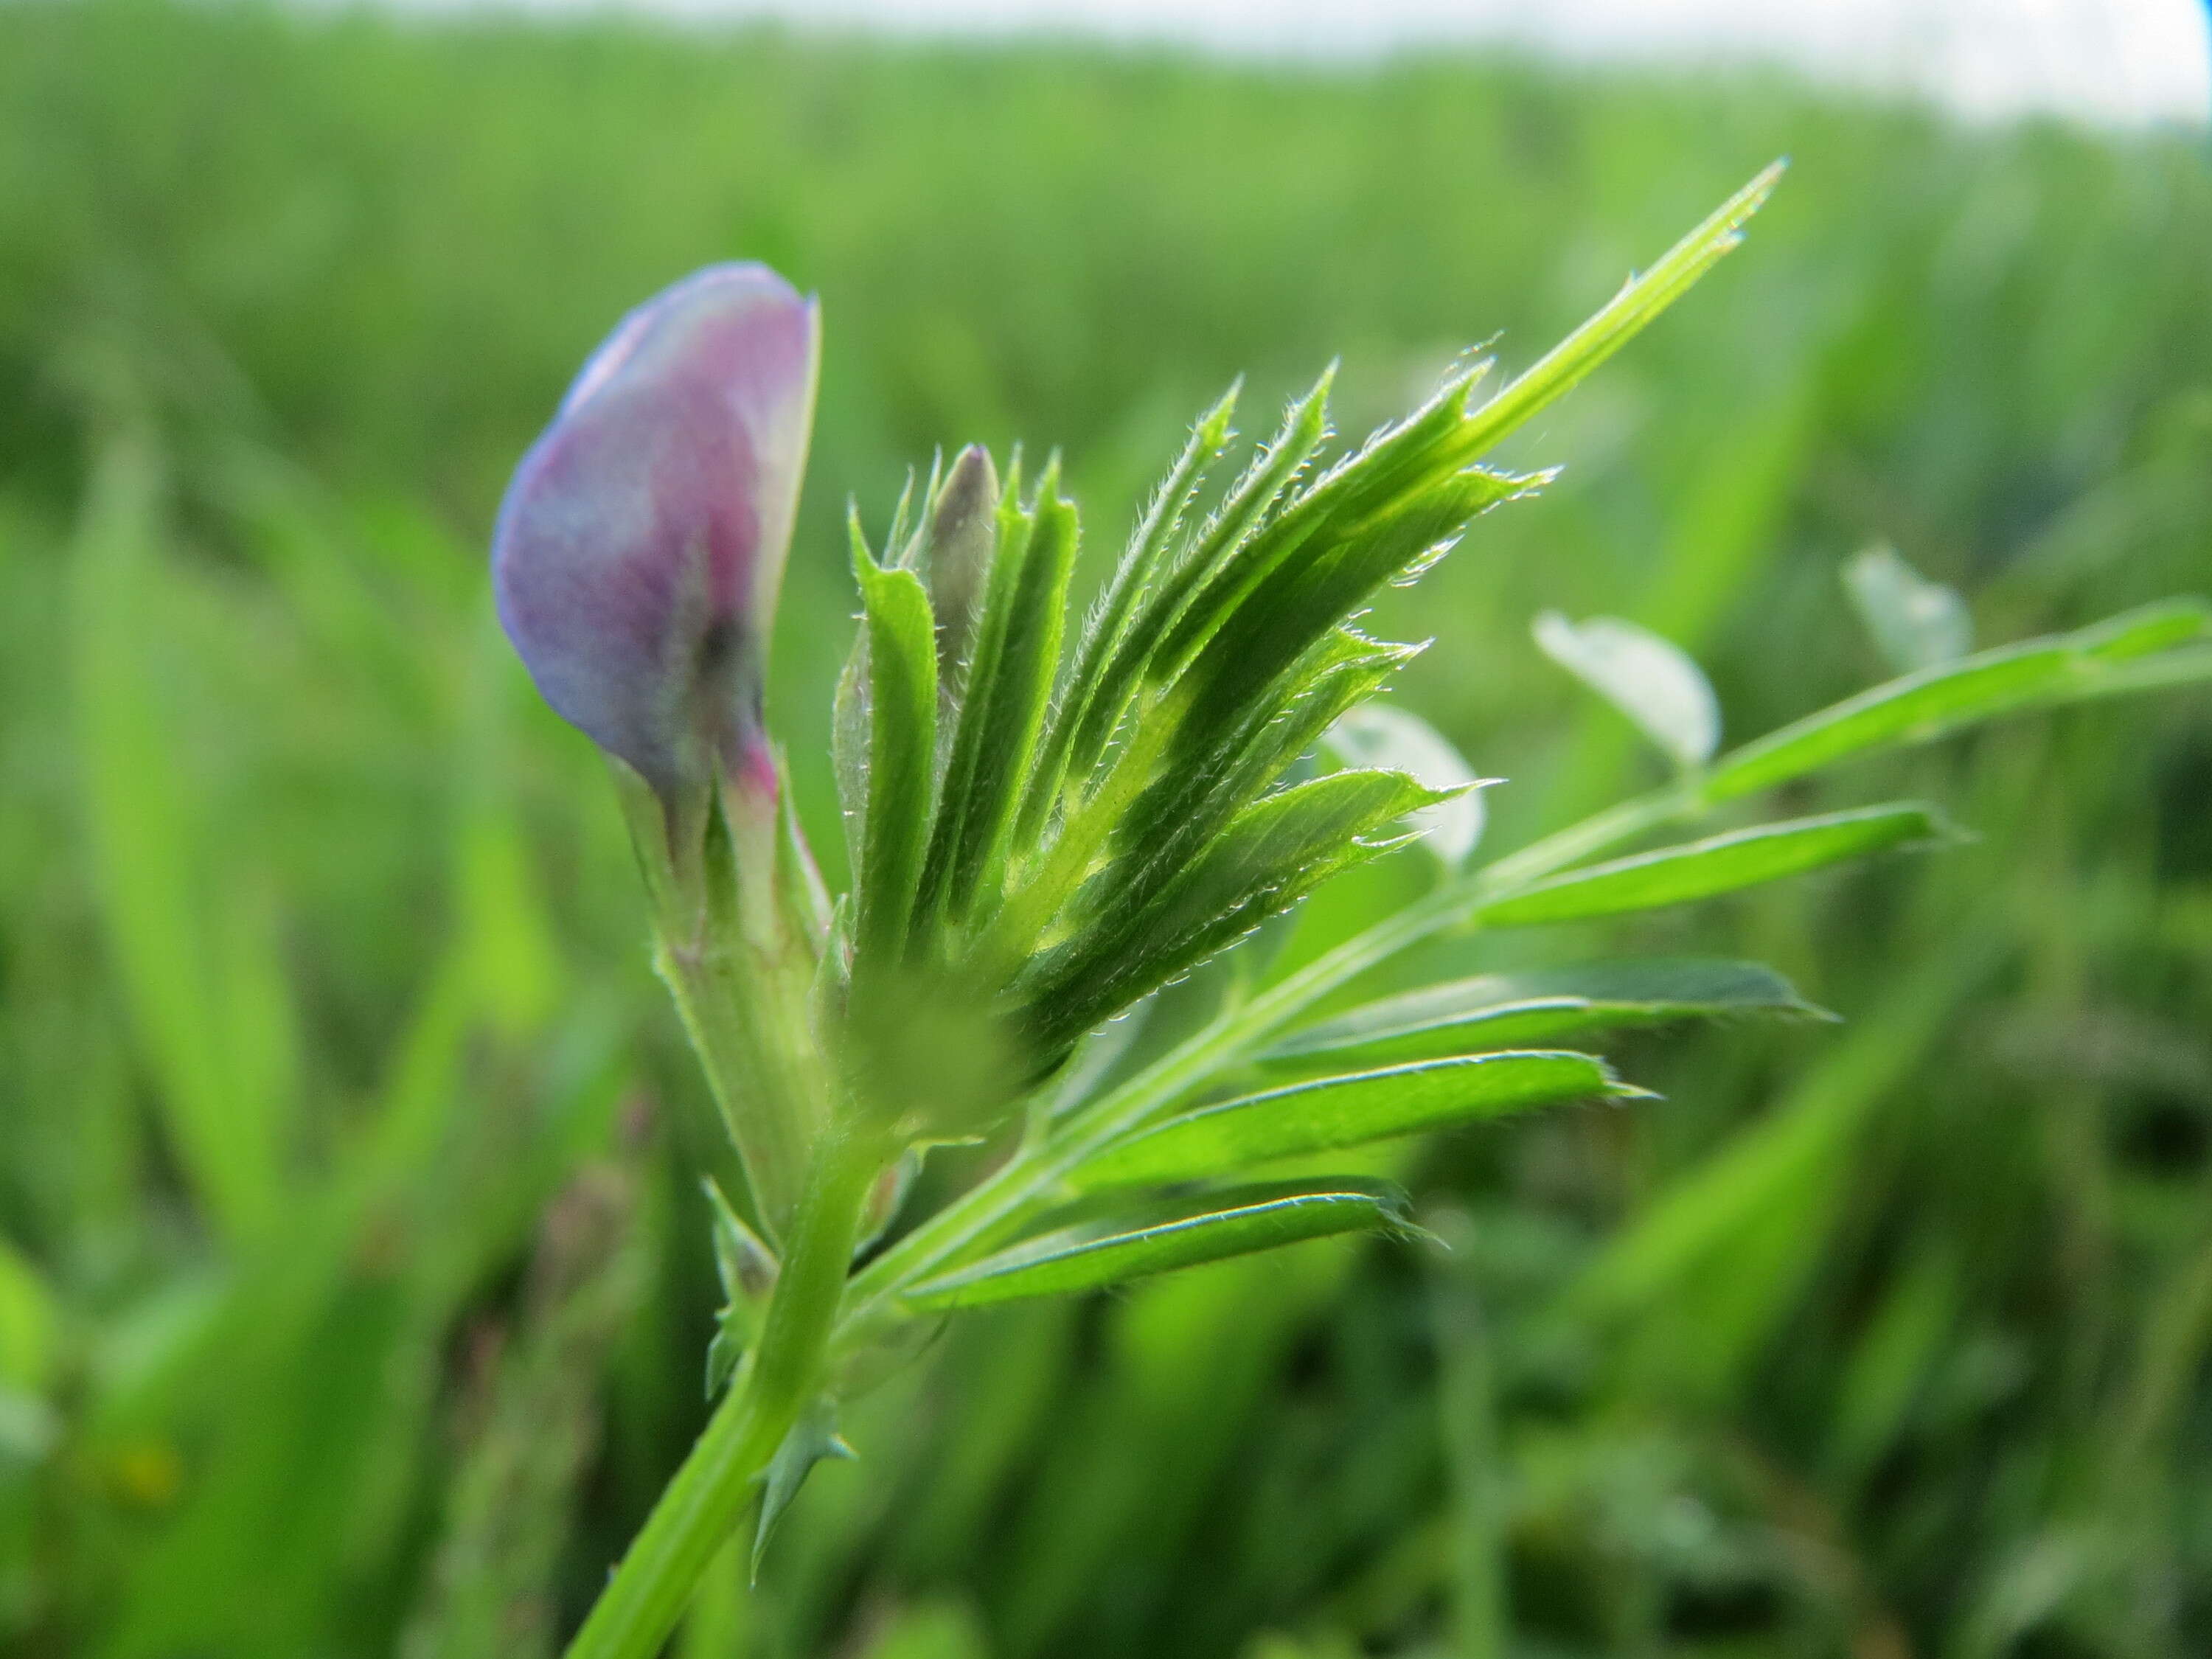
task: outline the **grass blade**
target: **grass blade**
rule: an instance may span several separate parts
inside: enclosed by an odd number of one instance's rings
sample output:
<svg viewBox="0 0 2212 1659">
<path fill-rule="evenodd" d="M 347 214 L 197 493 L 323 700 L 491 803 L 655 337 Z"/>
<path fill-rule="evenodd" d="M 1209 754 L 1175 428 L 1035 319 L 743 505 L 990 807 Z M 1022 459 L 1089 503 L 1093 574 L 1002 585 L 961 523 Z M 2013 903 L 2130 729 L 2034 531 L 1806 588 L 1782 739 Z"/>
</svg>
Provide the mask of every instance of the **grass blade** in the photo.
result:
<svg viewBox="0 0 2212 1659">
<path fill-rule="evenodd" d="M 250 988 L 221 970 L 234 965 L 245 942 L 234 926 L 226 939 L 205 885 L 200 842 L 154 667 L 158 578 L 158 464 L 146 443 L 116 437 L 98 457 L 76 550 L 74 688 L 89 840 L 106 929 L 134 1024 L 155 1080 L 164 1128 L 197 1198 L 216 1230 L 236 1243 L 274 1218 L 279 1206 L 283 1100 L 264 1091 L 282 1085 L 281 1067 L 240 1064 L 235 1019 L 256 1012 L 245 989 L 274 990 L 279 970 L 258 971 Z"/>
</svg>

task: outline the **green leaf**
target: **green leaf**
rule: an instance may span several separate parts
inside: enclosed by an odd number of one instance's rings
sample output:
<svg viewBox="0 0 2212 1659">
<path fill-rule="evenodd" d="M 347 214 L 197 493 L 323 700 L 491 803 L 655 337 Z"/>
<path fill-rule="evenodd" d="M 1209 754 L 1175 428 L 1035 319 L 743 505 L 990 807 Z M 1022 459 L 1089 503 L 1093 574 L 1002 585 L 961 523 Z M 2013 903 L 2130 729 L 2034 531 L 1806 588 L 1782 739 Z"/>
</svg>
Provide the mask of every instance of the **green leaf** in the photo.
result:
<svg viewBox="0 0 2212 1659">
<path fill-rule="evenodd" d="M 1540 924 L 1645 910 L 1703 899 L 1884 850 L 1942 842 L 1956 834 L 1928 806 L 1903 803 L 1764 825 L 1566 872 L 1479 908 L 1474 915 L 1483 925 L 1497 927 Z"/>
<path fill-rule="evenodd" d="M 915 477 L 913 467 L 909 467 L 885 538 L 886 565 L 915 568 L 921 550 L 922 538 L 915 507 Z M 930 474 L 921 496 L 925 507 L 933 501 L 940 487 L 942 477 L 942 451 L 933 453 Z"/>
<path fill-rule="evenodd" d="M 1036 960 L 1019 988 L 1034 999 L 1040 1047 L 1050 1053 L 1219 950 L 1269 916 L 1295 902 L 1328 876 L 1399 842 L 1366 838 L 1414 810 L 1434 804 L 1437 796 L 1401 774 L 1364 771 L 1341 773 L 1279 791 L 1245 810 L 1147 903 L 1091 907 L 1090 922 L 1076 938 Z"/>
<path fill-rule="evenodd" d="M 1370 603 L 1383 586 L 1411 579 L 1448 551 L 1472 520 L 1492 507 L 1540 488 L 1551 474 L 1519 475 L 1470 468 L 1426 479 L 1379 514 L 1361 516 L 1351 510 L 1357 494 L 1334 487 L 1352 473 L 1332 474 L 1286 511 L 1279 523 L 1255 539 L 1251 555 L 1224 572 L 1216 589 L 1193 607 L 1188 673 L 1194 708 L 1217 715 L 1263 704 L 1269 689 L 1311 647 Z M 1182 660 L 1173 641 L 1163 657 Z"/>
<path fill-rule="evenodd" d="M 1195 647 L 1219 624 L 1251 563 L 1246 550 L 1296 482 L 1309 459 L 1329 434 L 1328 398 L 1336 369 L 1333 364 L 1303 399 L 1290 406 L 1275 441 L 1259 454 L 1193 542 L 1191 549 L 1133 622 L 1117 659 L 1139 667 L 1156 684 L 1172 680 Z"/>
<path fill-rule="evenodd" d="M 1121 664 L 1119 677 L 1108 672 L 1143 600 L 1158 586 L 1165 562 L 1205 480 L 1229 440 L 1240 380 L 1197 423 L 1185 448 L 1158 487 L 1100 601 L 1087 622 L 1069 681 L 1066 702 L 1056 715 L 1024 815 L 1024 825 L 1032 832 L 1042 827 L 1066 775 L 1082 778 L 1096 764 L 1135 688 L 1136 664 Z"/>
<path fill-rule="evenodd" d="M 815 1466 L 824 1460 L 854 1460 L 857 1455 L 839 1432 L 836 1404 L 826 1395 L 817 1396 L 794 1422 L 759 1480 L 763 1488 L 762 1504 L 751 1553 L 750 1570 L 756 1581 L 770 1534 Z"/>
<path fill-rule="evenodd" d="M 1890 546 L 1880 545 L 1865 549 L 1844 564 L 1842 576 L 1848 593 L 1886 662 L 1897 672 L 1915 672 L 1958 659 L 1972 649 L 1972 619 L 1961 596 L 1953 588 L 1924 579 Z"/>
<path fill-rule="evenodd" d="M 1717 959 L 1662 959 L 1619 961 L 1483 975 L 1431 987 L 1373 1002 L 1292 1035 L 1262 1058 L 1271 1063 L 1400 1063 L 1554 1040 L 1572 1034 L 1664 1024 L 1686 1018 L 1768 1013 L 1829 1018 L 1802 999 L 1784 977 L 1759 963 Z"/>
<path fill-rule="evenodd" d="M 2212 680 L 2212 644 L 2187 647 L 2118 665 L 2100 677 L 2094 685 L 2086 688 L 2081 694 L 2083 700 L 2201 684 Z"/>
<path fill-rule="evenodd" d="M 870 684 L 866 629 L 864 626 L 859 632 L 841 669 L 832 700 L 831 759 L 848 866 L 855 872 L 864 866 L 869 764 L 868 760 Z M 848 894 L 841 896 L 841 902 L 850 899 Z"/>
<path fill-rule="evenodd" d="M 1489 364 L 1461 368 L 1413 415 L 1381 431 L 1303 489 L 1299 476 L 1327 434 L 1328 375 L 1290 410 L 1277 440 L 1260 453 L 1211 518 L 1176 552 L 1169 504 L 1190 499 L 1178 485 L 1223 434 L 1225 411 L 1217 410 L 1169 481 L 1084 644 L 1055 724 L 1031 770 L 1010 848 L 995 848 L 973 882 L 947 850 L 975 839 L 959 827 L 979 747 L 969 738 L 975 708 L 964 707 L 925 877 L 924 914 L 974 921 L 1003 866 L 1014 883 L 966 947 L 994 974 L 1030 958 L 1030 992 L 1081 953 L 1068 939 L 1109 913 L 1115 927 L 1147 909 L 1289 766 L 1276 738 L 1318 712 L 1331 720 L 1357 699 L 1328 707 L 1352 676 L 1323 686 L 1347 623 L 1385 583 L 1408 580 L 1447 550 L 1476 514 L 1546 481 L 1483 469 L 1480 453 L 1651 319 L 1727 249 L 1772 181 L 1770 170 L 1492 404 L 1470 414 L 1468 397 Z M 988 618 L 979 651 L 979 683 L 993 646 Z M 1147 562 L 1165 574 L 1135 600 Z M 1039 1023 L 1066 1035 L 1066 1009 Z M 1124 1004 L 1095 994 L 1087 1001 L 1105 1012 Z"/>
<path fill-rule="evenodd" d="M 864 607 L 868 683 L 866 806 L 857 883 L 856 951 L 860 961 L 887 963 L 896 960 L 906 941 L 933 818 L 938 703 L 937 639 L 929 599 L 920 577 L 907 568 L 881 568 L 856 545 L 854 564 Z"/>
<path fill-rule="evenodd" d="M 1559 1052 L 1515 1052 L 1476 1055 L 1336 1077 L 1236 1099 L 1166 1120 L 1109 1147 L 1082 1167 L 1073 1178 L 1081 1187 L 1170 1182 L 1227 1175 L 1250 1165 L 1504 1115 L 1570 1100 L 1623 1097 L 1644 1092 L 1620 1084 L 1603 1062 L 1586 1054 Z"/>
<path fill-rule="evenodd" d="M 1184 725 L 1186 737 L 1202 726 L 1212 728 L 1206 746 L 1188 750 L 1152 781 L 1130 805 L 1117 834 L 1115 860 L 1095 891 L 1103 905 L 1126 913 L 1155 897 L 1164 884 L 1204 854 L 1239 813 L 1250 809 L 1319 740 L 1335 720 L 1368 696 L 1413 654 L 1409 647 L 1386 645 L 1340 629 L 1316 646 L 1287 678 L 1296 686 L 1231 720 L 1202 710 Z"/>
<path fill-rule="evenodd" d="M 779 909 L 792 936 L 805 940 L 810 950 L 821 954 L 832 931 L 838 926 L 837 902 L 833 901 L 805 836 L 798 809 L 798 793 L 792 783 L 787 757 L 780 752 L 775 763 L 778 783 L 775 890 Z"/>
<path fill-rule="evenodd" d="M 1327 742 L 1349 766 L 1400 771 L 1431 790 L 1457 792 L 1433 805 L 1419 809 L 1406 819 L 1407 826 L 1447 870 L 1457 870 L 1479 844 L 1486 822 L 1481 788 L 1495 780 L 1480 779 L 1454 744 L 1419 716 L 1393 706 L 1369 703 L 1348 710 L 1328 728 Z"/>
<path fill-rule="evenodd" d="M 1237 568 L 1225 569 L 1182 623 L 1161 660 L 1177 665 L 1211 637 L 1224 616 L 1242 611 L 1263 579 L 1285 575 L 1291 584 L 1352 593 L 1379 568 L 1403 574 L 1482 507 L 1543 481 L 1488 474 L 1493 484 L 1508 486 L 1484 500 L 1461 497 L 1484 486 L 1473 465 L 1506 435 L 1571 387 L 1666 308 L 1741 240 L 1741 226 L 1762 204 L 1783 170 L 1778 162 L 1763 172 L 1546 356 L 1477 410 L 1467 410 L 1468 393 L 1488 365 L 1480 363 L 1452 378 L 1429 404 L 1340 463 L 1290 506 Z M 1297 608 L 1288 593 L 1277 593 L 1257 612 L 1279 629 L 1285 614 Z M 1349 599 L 1322 625 L 1333 625 L 1357 605 Z M 1352 568 L 1331 571 L 1344 548 Z M 1232 665 L 1245 653 L 1233 647 L 1222 653 Z M 1307 615 L 1300 626 L 1311 637 L 1313 619 Z M 1413 546 L 1377 544 L 1403 539 Z"/>
<path fill-rule="evenodd" d="M 1712 689 L 1698 665 L 1672 642 L 1632 623 L 1610 617 L 1592 617 L 1578 625 L 1558 612 L 1546 611 L 1536 618 L 1533 629 L 1535 641 L 1547 654 L 1613 704 L 1683 769 L 1695 769 L 1711 759 L 1721 734 L 1719 710 Z"/>
<path fill-rule="evenodd" d="M 1477 512 L 1545 481 L 1480 471 L 1472 465 L 1508 434 L 1570 388 L 1660 313 L 1740 240 L 1741 226 L 1763 202 L 1782 170 L 1778 162 L 1755 179 L 1558 347 L 1479 410 L 1468 413 L 1466 398 L 1482 366 L 1457 375 L 1429 406 L 1371 441 L 1304 493 L 1209 581 L 1158 653 L 1154 673 L 1171 678 L 1203 647 L 1212 664 L 1201 670 L 1206 703 L 1224 701 L 1234 706 L 1328 628 L 1340 623 L 1384 581 L 1401 578 L 1441 551 Z"/>
<path fill-rule="evenodd" d="M 916 1285 L 905 1292 L 906 1303 L 919 1310 L 953 1309 L 1035 1297 L 1086 1291 L 1161 1273 L 1315 1238 L 1380 1228 L 1409 1231 L 1402 1194 L 1381 1183 L 1341 1181 L 1266 1184 L 1227 1189 L 1115 1213 L 1032 1237 L 974 1264 Z"/>
<path fill-rule="evenodd" d="M 1175 714 L 1148 719 L 1115 760 L 1107 781 L 1069 815 L 1042 855 L 1022 868 L 1018 884 L 998 918 L 989 949 L 996 960 L 1017 963 L 1036 954 L 1041 944 L 1079 937 L 1100 917 L 1121 921 L 1135 917 L 1214 844 L 1231 821 L 1273 788 L 1335 718 L 1367 695 L 1411 654 L 1411 647 L 1382 645 L 1341 629 L 1310 653 L 1297 672 L 1297 684 L 1278 706 L 1253 710 L 1215 733 L 1211 747 L 1155 772 L 1158 747 L 1175 732 Z"/>
<path fill-rule="evenodd" d="M 1887 683 L 1777 731 L 1721 758 L 1705 781 L 1704 796 L 1715 804 L 1777 786 L 1846 758 L 1887 747 L 1924 743 L 1999 714 L 2053 706 L 2113 689 L 2131 689 L 2135 673 L 2155 667 L 2157 654 L 2203 640 L 2212 629 L 2212 614 L 2202 600 L 2181 599 L 2146 606 L 2084 630 L 1990 650 Z"/>
<path fill-rule="evenodd" d="M 124 1006 L 153 1082 L 161 1126 L 198 1206 L 225 1239 L 240 1243 L 281 1215 L 286 1132 L 293 1100 L 269 1090 L 280 1079 L 257 992 L 272 995 L 287 983 L 280 960 L 238 972 L 252 945 L 222 906 L 222 883 L 209 866 L 221 844 L 196 811 L 197 795 L 182 775 L 161 610 L 168 590 L 164 563 L 161 465 L 149 441 L 133 434 L 109 438 L 96 454 L 72 551 L 72 705 L 92 882 Z"/>
</svg>

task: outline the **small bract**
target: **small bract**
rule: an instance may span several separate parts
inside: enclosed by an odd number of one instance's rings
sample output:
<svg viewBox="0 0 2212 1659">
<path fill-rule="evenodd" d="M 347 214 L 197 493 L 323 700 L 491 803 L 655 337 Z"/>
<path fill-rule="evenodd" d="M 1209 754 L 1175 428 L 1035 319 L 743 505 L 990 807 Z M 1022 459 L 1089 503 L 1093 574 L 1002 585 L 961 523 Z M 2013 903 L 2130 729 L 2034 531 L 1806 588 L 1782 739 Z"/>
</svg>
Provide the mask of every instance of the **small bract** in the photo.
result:
<svg viewBox="0 0 2212 1659">
<path fill-rule="evenodd" d="M 549 427 L 519 465 L 501 507 L 493 545 L 494 583 L 500 619 L 544 696 L 556 711 L 639 773 L 665 799 L 716 774 L 772 791 L 774 773 L 760 715 L 767 643 L 806 455 L 819 355 L 818 306 L 761 264 L 729 264 L 701 270 L 632 312 L 585 365 Z"/>
</svg>

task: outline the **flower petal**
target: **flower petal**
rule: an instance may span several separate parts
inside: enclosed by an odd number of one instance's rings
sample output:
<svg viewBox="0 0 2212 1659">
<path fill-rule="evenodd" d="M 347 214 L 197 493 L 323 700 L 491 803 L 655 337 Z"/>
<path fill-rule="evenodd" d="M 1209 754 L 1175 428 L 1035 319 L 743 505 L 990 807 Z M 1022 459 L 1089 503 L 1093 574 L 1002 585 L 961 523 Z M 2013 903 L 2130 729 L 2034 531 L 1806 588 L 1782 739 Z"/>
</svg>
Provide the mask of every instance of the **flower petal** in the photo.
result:
<svg viewBox="0 0 2212 1659">
<path fill-rule="evenodd" d="M 818 307 L 765 265 L 714 265 L 684 279 L 630 313 L 586 364 L 547 429 L 519 466 L 502 507 L 492 550 L 495 590 L 502 623 L 550 704 L 666 795 L 720 769 L 774 785 L 759 714 L 768 639 L 805 459 L 819 351 Z"/>
</svg>

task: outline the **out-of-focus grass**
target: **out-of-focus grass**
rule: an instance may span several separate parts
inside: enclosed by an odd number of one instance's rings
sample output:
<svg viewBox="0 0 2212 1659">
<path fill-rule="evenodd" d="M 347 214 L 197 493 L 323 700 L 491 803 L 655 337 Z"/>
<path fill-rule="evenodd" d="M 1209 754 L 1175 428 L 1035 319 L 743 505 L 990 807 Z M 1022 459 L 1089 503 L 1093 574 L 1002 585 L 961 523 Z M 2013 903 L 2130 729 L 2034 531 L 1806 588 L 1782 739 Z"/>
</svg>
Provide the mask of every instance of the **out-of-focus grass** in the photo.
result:
<svg viewBox="0 0 2212 1659">
<path fill-rule="evenodd" d="M 1096 542 L 1110 542 L 1188 417 L 1240 370 L 1259 408 L 1337 353 L 1348 427 L 1389 414 L 1472 340 L 1521 362 L 1773 153 L 1796 163 L 1747 252 L 1534 434 L 1525 458 L 1571 464 L 1546 499 L 1490 519 L 1383 629 L 1436 641 L 1402 692 L 1509 785 L 1490 796 L 1500 844 L 1648 773 L 1624 723 L 1580 698 L 1526 638 L 1538 607 L 1635 617 L 1703 659 L 1739 736 L 1813 708 L 1877 672 L 1835 583 L 1839 559 L 1878 536 L 1970 594 L 1984 638 L 2015 636 L 2212 581 L 2212 177 L 2191 143 L 2021 130 L 1977 134 L 1767 84 L 1583 76 L 1515 64 L 1406 64 L 1361 79 L 1036 49 L 955 51 L 495 20 L 429 23 L 107 1 L 0 9 L 0 1649 L 32 1655 L 530 1654 L 582 1605 L 696 1425 L 712 1282 L 688 1170 L 719 1156 L 696 1080 L 644 966 L 634 878 L 594 757 L 537 704 L 488 619 L 479 550 L 505 471 L 615 314 L 693 264 L 761 256 L 823 295 L 830 355 L 774 689 L 817 842 L 836 848 L 823 739 L 849 605 L 836 522 L 848 489 L 879 523 L 906 465 L 940 442 L 1063 445 Z M 1638 1040 L 1621 1058 L 1666 1103 L 1571 1114 L 1421 1149 L 1401 1162 L 1456 1250 L 1326 1248 L 1190 1274 L 1108 1303 L 980 1316 L 872 1398 L 746 1596 L 726 1573 L 684 1640 L 685 1656 L 1621 1654 L 2170 1656 L 2212 1646 L 2212 714 L 2201 697 L 2017 726 L 1832 787 L 1930 792 L 1984 837 L 1967 851 L 1638 924 L 1631 943 L 1771 958 L 1848 1025 Z M 1423 877 L 1402 858 L 1323 896 L 1291 948 L 1310 951 Z M 1428 971 L 1502 958 L 1443 948 Z"/>
</svg>

